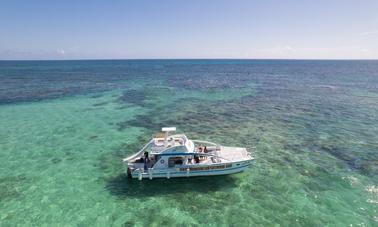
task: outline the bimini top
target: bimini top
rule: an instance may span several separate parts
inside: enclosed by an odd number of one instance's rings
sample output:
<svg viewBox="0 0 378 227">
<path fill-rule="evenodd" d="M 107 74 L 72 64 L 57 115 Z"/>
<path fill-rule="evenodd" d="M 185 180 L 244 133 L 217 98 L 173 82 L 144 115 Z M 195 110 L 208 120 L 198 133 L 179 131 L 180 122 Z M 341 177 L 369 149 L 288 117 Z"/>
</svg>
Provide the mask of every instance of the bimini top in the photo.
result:
<svg viewBox="0 0 378 227">
<path fill-rule="evenodd" d="M 169 128 L 161 128 L 164 133 L 159 133 L 155 135 L 153 139 L 151 140 L 150 145 L 151 153 L 154 154 L 168 153 L 187 152 L 194 152 L 194 146 L 193 142 L 188 139 L 184 134 L 170 135 L 168 133 L 175 130 L 174 126 Z"/>
</svg>

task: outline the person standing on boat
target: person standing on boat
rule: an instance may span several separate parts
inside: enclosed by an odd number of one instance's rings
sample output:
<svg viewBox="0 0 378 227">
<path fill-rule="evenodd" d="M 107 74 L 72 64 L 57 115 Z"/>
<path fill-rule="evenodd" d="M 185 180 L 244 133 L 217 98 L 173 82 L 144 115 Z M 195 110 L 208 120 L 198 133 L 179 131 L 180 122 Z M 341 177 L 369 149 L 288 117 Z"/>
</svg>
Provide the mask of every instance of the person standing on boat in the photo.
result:
<svg viewBox="0 0 378 227">
<path fill-rule="evenodd" d="M 146 150 L 144 153 L 144 170 L 147 170 L 148 166 L 148 164 L 150 161 L 148 156 L 148 152 Z"/>
</svg>

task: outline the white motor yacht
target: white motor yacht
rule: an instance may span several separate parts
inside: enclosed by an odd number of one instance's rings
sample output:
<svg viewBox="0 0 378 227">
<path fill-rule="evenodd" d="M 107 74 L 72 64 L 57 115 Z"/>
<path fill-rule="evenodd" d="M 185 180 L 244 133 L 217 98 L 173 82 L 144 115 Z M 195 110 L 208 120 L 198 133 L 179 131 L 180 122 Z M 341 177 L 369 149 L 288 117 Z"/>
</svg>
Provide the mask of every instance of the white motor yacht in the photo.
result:
<svg viewBox="0 0 378 227">
<path fill-rule="evenodd" d="M 246 148 L 238 147 L 232 147 L 222 146 L 211 142 L 198 140 L 190 140 L 183 134 L 170 135 L 170 133 L 176 131 L 176 127 L 170 127 L 166 128 L 162 128 L 162 132 L 155 135 L 140 151 L 129 157 L 122 160 L 128 164 L 127 172 L 130 177 L 140 179 L 147 178 L 151 179 L 156 178 L 191 177 L 198 176 L 210 176 L 231 174 L 240 172 L 249 167 L 254 159 L 251 154 Z"/>
</svg>

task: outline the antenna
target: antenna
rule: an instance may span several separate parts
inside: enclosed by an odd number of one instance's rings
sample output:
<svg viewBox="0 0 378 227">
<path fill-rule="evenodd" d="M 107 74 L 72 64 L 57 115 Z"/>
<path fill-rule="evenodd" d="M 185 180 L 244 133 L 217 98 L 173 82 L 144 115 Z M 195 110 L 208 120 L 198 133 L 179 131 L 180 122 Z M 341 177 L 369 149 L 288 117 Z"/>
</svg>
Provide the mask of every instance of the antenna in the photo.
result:
<svg viewBox="0 0 378 227">
<path fill-rule="evenodd" d="M 162 130 L 162 132 L 165 132 L 164 144 L 165 148 L 167 145 L 167 141 L 169 134 L 169 132 L 176 131 L 176 127 L 163 127 Z"/>
</svg>

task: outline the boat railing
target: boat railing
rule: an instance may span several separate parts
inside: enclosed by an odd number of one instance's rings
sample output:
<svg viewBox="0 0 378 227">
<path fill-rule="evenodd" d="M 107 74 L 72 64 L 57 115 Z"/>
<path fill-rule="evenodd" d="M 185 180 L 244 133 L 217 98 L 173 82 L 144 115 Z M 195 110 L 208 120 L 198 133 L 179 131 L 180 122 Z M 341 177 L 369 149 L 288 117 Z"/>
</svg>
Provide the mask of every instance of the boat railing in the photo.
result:
<svg viewBox="0 0 378 227">
<path fill-rule="evenodd" d="M 217 155 L 218 154 L 204 153 L 196 152 L 193 154 L 203 156 L 207 156 L 216 158 L 221 159 L 227 161 L 231 161 L 227 159 Z"/>
<path fill-rule="evenodd" d="M 123 162 L 126 162 L 135 158 L 142 154 L 143 152 L 153 140 L 153 139 L 149 141 L 140 151 L 133 155 L 123 159 Z"/>
</svg>

